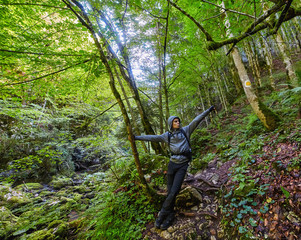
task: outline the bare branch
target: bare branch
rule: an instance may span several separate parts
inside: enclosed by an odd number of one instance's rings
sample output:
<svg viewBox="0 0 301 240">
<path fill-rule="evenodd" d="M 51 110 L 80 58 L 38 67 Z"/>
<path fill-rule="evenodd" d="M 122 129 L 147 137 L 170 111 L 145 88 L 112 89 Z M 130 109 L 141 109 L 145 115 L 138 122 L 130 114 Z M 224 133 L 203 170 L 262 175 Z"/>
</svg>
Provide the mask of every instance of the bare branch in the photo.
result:
<svg viewBox="0 0 301 240">
<path fill-rule="evenodd" d="M 144 11 L 151 15 L 152 17 L 160 19 L 166 19 L 166 17 L 157 16 L 153 14 L 147 10 L 138 5 L 134 3 L 131 3 L 134 5 Z"/>
<path fill-rule="evenodd" d="M 245 38 L 255 34 L 256 33 L 264 29 L 274 25 L 276 23 L 270 22 L 271 23 L 264 22 L 268 17 L 277 12 L 282 8 L 285 3 L 281 2 L 275 5 L 258 18 L 242 33 L 239 36 L 230 38 L 219 42 L 215 42 L 213 41 L 209 42 L 208 46 L 208 50 L 215 50 L 225 45 L 232 44 L 233 44 L 232 49 L 231 47 L 231 51 L 235 45 L 239 42 Z"/>
<path fill-rule="evenodd" d="M 241 12 L 234 10 L 222 7 L 222 6 L 215 4 L 205 0 L 201 0 L 202 2 L 210 4 L 222 9 L 225 11 L 231 12 L 234 13 L 245 16 L 249 17 L 253 19 L 255 18 L 254 16 Z"/>
</svg>

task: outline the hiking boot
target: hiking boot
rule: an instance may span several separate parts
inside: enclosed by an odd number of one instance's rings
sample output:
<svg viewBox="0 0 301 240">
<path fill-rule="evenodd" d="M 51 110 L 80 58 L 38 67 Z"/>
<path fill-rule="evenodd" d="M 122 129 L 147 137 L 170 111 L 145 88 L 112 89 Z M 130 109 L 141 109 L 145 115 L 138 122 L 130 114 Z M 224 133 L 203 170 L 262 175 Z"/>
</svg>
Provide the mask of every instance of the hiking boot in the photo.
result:
<svg viewBox="0 0 301 240">
<path fill-rule="evenodd" d="M 160 229 L 165 230 L 172 225 L 173 222 L 175 217 L 175 213 L 170 213 L 165 219 L 162 224 L 161 223 Z"/>
<path fill-rule="evenodd" d="M 160 212 L 159 213 L 157 219 L 155 221 L 155 226 L 156 228 L 160 228 L 160 227 L 164 220 L 167 215 L 168 214 L 164 214 Z"/>
</svg>

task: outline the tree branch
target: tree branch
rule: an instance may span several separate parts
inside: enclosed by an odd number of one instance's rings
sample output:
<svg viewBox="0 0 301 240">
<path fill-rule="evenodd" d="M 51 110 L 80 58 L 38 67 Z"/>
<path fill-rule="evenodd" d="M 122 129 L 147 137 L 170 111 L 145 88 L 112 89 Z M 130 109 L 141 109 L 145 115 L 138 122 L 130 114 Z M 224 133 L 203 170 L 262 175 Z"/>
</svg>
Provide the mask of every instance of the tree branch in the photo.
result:
<svg viewBox="0 0 301 240">
<path fill-rule="evenodd" d="M 190 15 L 185 11 L 179 7 L 174 3 L 169 0 L 168 1 L 169 3 L 181 12 L 195 23 L 200 30 L 201 30 L 206 37 L 206 39 L 208 42 L 212 42 L 213 40 L 211 36 L 200 23 L 199 23 Z"/>
<path fill-rule="evenodd" d="M 184 71 L 183 69 L 176 77 L 175 76 L 169 85 L 168 86 L 167 88 L 168 90 L 175 81 Z"/>
<path fill-rule="evenodd" d="M 26 81 L 14 83 L 1 85 L 4 86 L 9 86 L 16 85 L 20 84 L 27 83 L 40 79 L 53 75 L 59 73 L 76 66 L 91 61 L 91 59 L 89 59 L 71 66 L 61 69 L 55 72 L 54 72 L 44 75 L 43 76 L 32 79 Z"/>
<path fill-rule="evenodd" d="M 288 0 L 288 1 L 278 20 L 275 26 L 268 35 L 272 35 L 276 33 L 280 27 L 280 26 L 284 20 L 290 7 L 293 0 Z"/>
<path fill-rule="evenodd" d="M 219 42 L 215 42 L 213 41 L 209 42 L 208 47 L 207 45 L 208 50 L 216 50 L 224 45 L 233 44 L 233 45 L 230 50 L 232 50 L 235 45 L 239 42 L 245 38 L 255 34 L 256 33 L 275 24 L 275 21 L 270 23 L 264 22 L 269 16 L 277 12 L 282 8 L 285 3 L 281 1 L 281 2 L 275 5 L 258 18 L 241 34 L 235 37 L 230 38 Z M 288 15 L 286 15 L 286 19 L 283 20 L 287 22 Z M 290 19 L 293 18 L 290 14 Z"/>
<path fill-rule="evenodd" d="M 27 3 L 4 3 L 0 4 L 0 5 L 7 6 L 12 6 L 16 5 L 14 6 L 18 5 L 22 6 L 26 5 L 31 6 L 39 6 L 43 7 L 56 8 L 66 10 L 68 10 L 68 8 L 66 8 L 55 6 L 43 4 L 39 4 Z"/>
<path fill-rule="evenodd" d="M 245 16 L 249 17 L 253 19 L 255 18 L 254 16 L 241 12 L 226 8 L 223 7 L 218 5 L 205 0 L 201 0 L 202 2 L 210 4 L 222 9 L 225 11 L 226 11 L 234 13 Z"/>
<path fill-rule="evenodd" d="M 138 5 L 134 3 L 132 3 L 133 5 L 137 7 L 151 15 L 152 17 L 160 19 L 166 19 L 166 17 L 157 16 L 153 14 L 147 10 Z"/>
<path fill-rule="evenodd" d="M 0 52 L 5 52 L 14 53 L 21 54 L 36 55 L 42 55 L 49 56 L 47 55 L 54 56 L 90 56 L 88 55 L 84 55 L 68 54 L 52 53 L 42 53 L 30 52 L 16 51 L 4 49 L 0 49 Z"/>
</svg>

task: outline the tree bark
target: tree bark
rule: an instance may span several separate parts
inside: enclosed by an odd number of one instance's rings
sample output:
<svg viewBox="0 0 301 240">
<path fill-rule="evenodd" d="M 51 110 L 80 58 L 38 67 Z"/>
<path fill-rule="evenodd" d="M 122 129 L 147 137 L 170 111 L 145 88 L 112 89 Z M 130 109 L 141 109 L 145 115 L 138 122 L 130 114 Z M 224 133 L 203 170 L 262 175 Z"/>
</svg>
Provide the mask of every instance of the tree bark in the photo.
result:
<svg viewBox="0 0 301 240">
<path fill-rule="evenodd" d="M 136 131 L 137 135 L 141 135 L 141 133 L 139 127 L 137 123 L 137 119 L 136 118 L 133 110 L 129 100 L 126 92 L 122 82 L 120 78 L 119 74 L 115 66 L 114 65 L 114 70 L 118 81 L 120 86 L 125 99 L 132 118 L 133 125 Z M 145 142 L 141 141 L 140 141 L 145 152 L 146 152 L 147 154 L 148 150 L 146 146 Z"/>
<path fill-rule="evenodd" d="M 250 68 L 251 68 L 255 82 L 257 88 L 262 86 L 260 75 L 258 67 L 255 62 L 255 58 L 254 60 L 255 54 L 253 52 L 252 48 L 249 42 L 245 41 L 244 44 L 245 51 L 246 53 Z"/>
<path fill-rule="evenodd" d="M 273 90 L 277 89 L 276 88 L 275 81 L 273 75 L 273 60 L 269 45 L 268 44 L 266 41 L 266 39 L 262 39 L 264 38 L 260 36 L 259 39 L 261 47 L 266 64 L 266 68 L 268 72 L 269 78 L 269 83 Z"/>
<path fill-rule="evenodd" d="M 243 88 L 247 98 L 254 112 L 266 128 L 270 130 L 274 130 L 277 127 L 279 119 L 276 115 L 261 102 L 254 89 L 249 78 L 246 70 L 239 53 L 237 47 L 234 47 L 231 52 L 231 55 L 233 59 L 242 83 Z M 230 29 L 230 24 L 226 12 L 224 12 L 225 18 L 225 26 L 227 30 L 227 34 L 229 38 L 233 36 Z M 222 3 L 224 7 L 224 2 L 222 2 Z"/>
<path fill-rule="evenodd" d="M 286 71 L 289 81 L 290 87 L 298 87 L 298 80 L 291 60 L 287 53 L 287 48 L 285 43 L 280 33 L 278 32 L 277 31 L 275 38 L 276 36 L 276 42 L 281 54 L 281 56 L 285 65 Z"/>
<path fill-rule="evenodd" d="M 163 64 L 162 68 L 163 74 L 163 85 L 165 101 L 165 118 L 166 116 L 165 123 L 166 129 L 167 131 L 170 130 L 168 124 L 168 119 L 170 115 L 169 106 L 169 102 L 168 89 L 166 71 L 166 61 L 167 45 L 168 31 L 169 23 L 170 5 L 169 7 L 170 2 L 168 0 L 168 9 L 166 19 L 165 33 L 163 49 Z"/>
</svg>

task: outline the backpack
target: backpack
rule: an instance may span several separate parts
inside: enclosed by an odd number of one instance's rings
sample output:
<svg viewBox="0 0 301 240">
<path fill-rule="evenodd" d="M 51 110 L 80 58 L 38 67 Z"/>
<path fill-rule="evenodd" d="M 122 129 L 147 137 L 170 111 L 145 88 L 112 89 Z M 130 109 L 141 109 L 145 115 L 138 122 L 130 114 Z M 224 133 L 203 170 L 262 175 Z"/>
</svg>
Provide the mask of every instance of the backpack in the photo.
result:
<svg viewBox="0 0 301 240">
<path fill-rule="evenodd" d="M 181 128 L 179 129 L 180 131 L 185 137 L 188 143 L 190 150 L 179 154 L 175 154 L 170 151 L 171 155 L 182 155 L 186 156 L 189 160 L 190 162 L 192 159 L 192 154 L 191 149 L 190 142 L 187 135 L 186 135 L 185 131 Z M 170 141 L 172 133 L 170 132 L 168 132 L 168 144 L 170 150 Z"/>
</svg>

